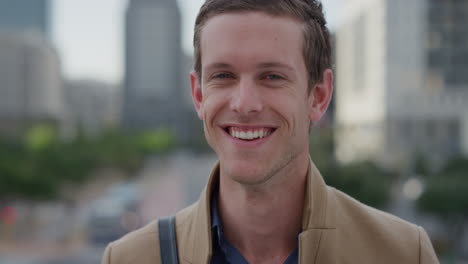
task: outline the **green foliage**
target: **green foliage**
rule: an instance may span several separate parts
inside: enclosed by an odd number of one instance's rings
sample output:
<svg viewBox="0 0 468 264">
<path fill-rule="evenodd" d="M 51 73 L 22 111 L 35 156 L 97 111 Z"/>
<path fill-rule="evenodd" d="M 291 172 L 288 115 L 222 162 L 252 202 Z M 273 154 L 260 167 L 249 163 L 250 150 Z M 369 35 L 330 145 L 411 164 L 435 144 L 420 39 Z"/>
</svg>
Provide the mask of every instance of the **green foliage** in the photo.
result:
<svg viewBox="0 0 468 264">
<path fill-rule="evenodd" d="M 332 186 L 348 194 L 358 200 L 366 204 L 374 207 L 381 208 L 385 206 L 389 199 L 391 184 L 391 180 L 390 175 L 386 173 L 370 162 L 359 162 L 343 165 L 337 165 L 323 169 L 322 173 L 328 185 Z"/>
<path fill-rule="evenodd" d="M 19 197 L 29 197 L 35 199 L 45 199 L 53 197 L 56 195 L 56 185 L 57 181 L 50 174 L 46 173 L 42 174 L 40 161 L 36 159 L 37 155 L 33 154 L 24 144 L 16 143 L 3 142 L 0 142 L 0 182 L 2 183 L 0 186 L 0 198 Z"/>
<path fill-rule="evenodd" d="M 312 134 L 310 137 L 309 144 L 310 154 L 312 159 L 318 168 L 326 168 L 335 166 L 334 149 L 334 143 L 333 132 L 332 128 L 317 127 L 312 129 Z"/>
<path fill-rule="evenodd" d="M 462 157 L 457 157 L 447 162 L 447 163 L 443 169 L 442 168 L 442 173 L 445 174 L 454 174 L 459 176 L 468 175 L 468 158 Z"/>
<path fill-rule="evenodd" d="M 414 160 L 413 169 L 414 173 L 415 173 L 420 176 L 426 176 L 430 175 L 430 171 L 428 163 L 423 154 L 417 153 Z"/>
<path fill-rule="evenodd" d="M 390 197 L 391 179 L 390 175 L 382 170 L 374 164 L 368 161 L 353 163 L 344 165 L 339 164 L 335 161 L 333 152 L 334 148 L 333 136 L 331 128 L 313 128 L 312 135 L 310 141 L 310 150 L 312 159 L 321 172 L 327 184 L 336 188 L 344 192 L 358 200 L 368 205 L 379 208 L 384 207 L 388 201 Z"/>
<path fill-rule="evenodd" d="M 169 131 L 164 129 L 135 135 L 125 134 L 115 130 L 109 130 L 94 138 L 88 138 L 82 135 L 70 141 L 61 141 L 53 128 L 45 126 L 37 126 L 28 131 L 25 135 L 24 140 L 0 139 L 0 199 L 13 199 L 17 198 L 34 199 L 50 199 L 57 198 L 60 194 L 60 189 L 64 184 L 73 183 L 79 184 L 89 179 L 93 170 L 99 167 L 116 167 L 131 173 L 140 168 L 146 155 L 163 153 L 168 151 L 175 145 L 175 139 Z"/>
<path fill-rule="evenodd" d="M 427 179 L 426 183 L 426 187 L 417 204 L 419 209 L 425 212 L 437 215 L 443 218 L 451 218 L 468 217 L 468 183 L 467 179 L 468 171 L 468 160 L 463 158 L 458 158 L 448 162 L 444 169 L 435 175 Z"/>
<path fill-rule="evenodd" d="M 443 218 L 451 218 L 463 215 L 468 216 L 468 182 L 464 179 L 456 177 L 453 175 L 445 174 L 446 178 L 440 177 L 435 178 L 428 181 L 424 192 L 418 201 L 418 207 L 423 211 L 437 215 Z"/>
<path fill-rule="evenodd" d="M 448 162 L 444 168 L 438 173 L 426 179 L 426 187 L 419 199 L 417 201 L 417 206 L 419 210 L 436 216 L 446 225 L 449 241 L 449 247 L 454 255 L 460 255 L 462 251 L 463 243 L 461 243 L 468 219 L 468 183 L 467 179 L 468 171 L 468 159 L 464 158 L 457 158 Z"/>
<path fill-rule="evenodd" d="M 144 153 L 139 148 L 135 139 L 136 136 L 124 134 L 118 131 L 110 130 L 105 132 L 99 137 L 92 139 L 83 138 L 78 142 L 76 142 L 76 146 L 84 148 L 88 155 L 92 155 L 94 160 L 102 167 L 116 167 L 131 173 L 137 170 L 142 164 Z"/>
<path fill-rule="evenodd" d="M 52 126 L 43 124 L 44 125 L 38 125 L 33 127 L 28 131 L 27 131 L 25 139 L 27 147 L 32 150 L 40 150 L 45 148 L 51 144 L 57 137 L 55 129 Z"/>
<path fill-rule="evenodd" d="M 138 141 L 138 145 L 143 152 L 156 153 L 162 151 L 166 151 L 170 149 L 174 145 L 175 139 L 173 135 L 170 130 L 165 129 L 161 129 L 161 130 L 145 132 L 139 135 L 137 139 Z"/>
</svg>

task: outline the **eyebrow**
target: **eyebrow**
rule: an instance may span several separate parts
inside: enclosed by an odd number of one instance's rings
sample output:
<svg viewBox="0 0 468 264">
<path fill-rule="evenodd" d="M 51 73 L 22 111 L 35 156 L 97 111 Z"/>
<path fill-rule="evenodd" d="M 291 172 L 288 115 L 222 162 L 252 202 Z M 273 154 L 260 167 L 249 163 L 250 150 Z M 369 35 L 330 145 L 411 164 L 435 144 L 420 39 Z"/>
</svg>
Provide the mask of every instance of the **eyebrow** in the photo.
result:
<svg viewBox="0 0 468 264">
<path fill-rule="evenodd" d="M 265 63 L 261 63 L 256 67 L 261 68 L 283 68 L 290 71 L 294 71 L 294 69 L 290 66 L 289 65 L 277 62 L 267 62 Z"/>
<path fill-rule="evenodd" d="M 265 62 L 257 65 L 257 68 L 283 68 L 290 71 L 294 71 L 294 69 L 290 66 L 282 63 L 276 62 Z M 231 65 L 227 63 L 219 62 L 214 62 L 216 63 L 209 64 L 206 68 L 207 71 L 215 69 L 220 69 L 220 68 L 224 69 L 228 68 L 232 68 L 232 65 Z"/>
</svg>

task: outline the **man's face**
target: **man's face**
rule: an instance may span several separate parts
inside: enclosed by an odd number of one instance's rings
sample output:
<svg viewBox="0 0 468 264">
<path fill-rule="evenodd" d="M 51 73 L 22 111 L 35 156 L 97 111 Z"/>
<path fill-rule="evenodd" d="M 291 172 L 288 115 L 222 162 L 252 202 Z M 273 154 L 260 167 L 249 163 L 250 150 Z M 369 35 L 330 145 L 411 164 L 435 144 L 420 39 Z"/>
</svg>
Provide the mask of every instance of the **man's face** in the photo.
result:
<svg viewBox="0 0 468 264">
<path fill-rule="evenodd" d="M 314 101 L 314 92 L 308 93 L 308 76 L 303 56 L 303 25 L 293 19 L 285 17 L 274 17 L 257 12 L 233 13 L 218 15 L 208 20 L 203 28 L 201 36 L 202 72 L 200 77 L 195 73 L 191 74 L 192 93 L 198 115 L 204 122 L 205 135 L 209 144 L 217 154 L 220 161 L 222 173 L 227 175 L 234 181 L 250 185 L 261 184 L 300 158 L 308 158 L 308 132 L 310 121 L 318 121 L 321 115 L 314 115 L 317 105 Z"/>
</svg>

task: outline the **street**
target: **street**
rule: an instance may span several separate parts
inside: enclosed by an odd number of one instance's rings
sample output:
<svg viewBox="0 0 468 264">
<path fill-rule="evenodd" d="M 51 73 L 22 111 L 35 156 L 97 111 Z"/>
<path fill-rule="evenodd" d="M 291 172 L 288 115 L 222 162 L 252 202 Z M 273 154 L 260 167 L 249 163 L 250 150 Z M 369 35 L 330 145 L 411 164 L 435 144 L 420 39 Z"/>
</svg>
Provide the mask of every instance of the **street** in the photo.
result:
<svg viewBox="0 0 468 264">
<path fill-rule="evenodd" d="M 105 246 L 110 241 L 121 236 L 120 223 L 131 230 L 142 226 L 156 218 L 173 214 L 196 200 L 207 180 L 211 169 L 216 160 L 215 155 L 196 155 L 186 152 L 179 152 L 170 156 L 161 158 L 155 157 L 149 158 L 140 172 L 132 182 L 115 182 L 103 191 L 103 196 L 90 202 L 63 213 L 63 208 L 48 209 L 50 214 L 59 215 L 61 221 L 55 221 L 44 224 L 40 227 L 44 230 L 38 238 L 23 239 L 19 242 L 6 244 L 0 240 L 0 264 L 85 264 L 100 263 Z M 139 215 L 138 222 L 130 225 L 124 224 L 126 218 L 118 218 L 116 222 L 119 227 L 107 228 L 114 223 L 110 221 L 104 222 L 105 230 L 101 227 L 93 229 L 93 225 L 100 219 L 104 219 L 104 213 L 110 214 L 115 212 L 119 213 L 120 203 L 126 202 L 127 197 L 139 196 L 137 211 Z M 113 203 L 105 203 L 107 208 L 98 207 L 100 215 L 93 215 L 93 208 L 109 200 Z M 100 241 L 92 241 L 95 236 L 94 232 L 109 232 L 100 235 Z M 118 197 L 113 197 L 106 193 L 110 193 Z M 136 195 L 135 191 L 131 188 L 136 188 Z"/>
</svg>

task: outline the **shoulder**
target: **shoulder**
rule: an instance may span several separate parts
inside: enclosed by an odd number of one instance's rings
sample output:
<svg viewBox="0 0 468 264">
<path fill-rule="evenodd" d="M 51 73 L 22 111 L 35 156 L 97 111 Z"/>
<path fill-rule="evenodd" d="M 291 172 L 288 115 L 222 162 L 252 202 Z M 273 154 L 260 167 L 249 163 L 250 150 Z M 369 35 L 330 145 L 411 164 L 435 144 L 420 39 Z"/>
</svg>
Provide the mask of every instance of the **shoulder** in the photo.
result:
<svg viewBox="0 0 468 264">
<path fill-rule="evenodd" d="M 417 236 L 417 226 L 398 217 L 366 205 L 358 201 L 344 193 L 329 186 L 329 191 L 332 192 L 335 199 L 334 207 L 335 207 L 339 216 L 337 219 L 337 225 L 356 225 L 356 227 L 361 227 L 367 229 L 376 229 L 375 232 L 387 234 L 388 232 L 395 233 L 395 231 L 404 231 L 404 234 L 410 236 Z"/>
<path fill-rule="evenodd" d="M 333 206 L 336 213 L 336 226 L 339 236 L 338 242 L 346 248 L 345 254 L 355 254 L 358 252 L 362 254 L 369 254 L 382 259 L 392 259 L 396 261 L 403 261 L 405 264 L 409 260 L 414 260 L 414 263 L 424 263 L 420 260 L 425 258 L 432 261 L 426 263 L 438 263 L 431 245 L 429 238 L 423 228 L 390 214 L 365 205 L 351 197 L 331 187 L 328 187 L 329 193 L 333 200 Z"/>
<path fill-rule="evenodd" d="M 158 220 L 154 220 L 145 226 L 139 229 L 129 233 L 118 240 L 111 243 L 106 247 L 102 261 L 103 264 L 121 264 L 134 263 L 149 264 L 160 263 L 160 250 L 159 241 Z M 177 213 L 176 218 L 176 225 L 178 240 L 180 233 L 182 236 L 184 232 L 178 232 L 181 230 L 185 230 L 187 225 L 192 217 L 195 205 L 188 207 Z"/>
<path fill-rule="evenodd" d="M 118 240 L 113 242 L 108 245 L 105 251 L 103 261 L 102 263 L 110 264 L 131 263 L 152 263 L 160 258 L 158 235 L 158 228 L 157 219 L 144 227 L 128 234 Z"/>
</svg>

